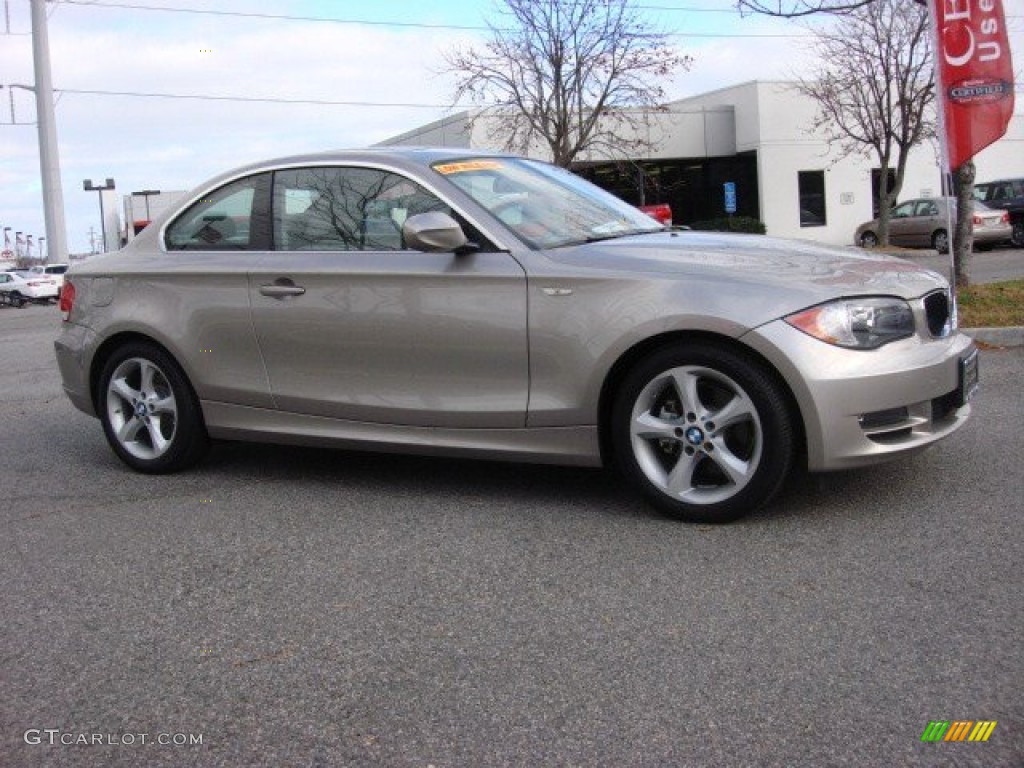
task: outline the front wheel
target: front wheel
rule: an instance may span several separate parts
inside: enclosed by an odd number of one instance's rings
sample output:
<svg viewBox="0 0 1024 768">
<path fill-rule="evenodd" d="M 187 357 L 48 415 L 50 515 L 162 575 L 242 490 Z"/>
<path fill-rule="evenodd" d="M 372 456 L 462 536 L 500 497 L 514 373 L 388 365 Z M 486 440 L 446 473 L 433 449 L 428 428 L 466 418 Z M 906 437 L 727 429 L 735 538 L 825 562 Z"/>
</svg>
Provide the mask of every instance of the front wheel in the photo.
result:
<svg viewBox="0 0 1024 768">
<path fill-rule="evenodd" d="M 860 246 L 866 248 L 873 248 L 878 246 L 879 242 L 877 235 L 870 231 L 865 231 L 860 237 Z"/>
<path fill-rule="evenodd" d="M 177 471 L 195 463 L 202 457 L 208 445 L 208 439 L 199 406 L 184 374 L 174 360 L 159 347 L 145 342 L 125 344 L 107 360 L 100 377 L 97 407 L 108 442 L 121 460 L 138 471 L 155 474 Z"/>
<path fill-rule="evenodd" d="M 613 450 L 619 467 L 660 510 L 690 522 L 727 523 L 765 505 L 780 489 L 792 463 L 796 444 L 790 410 L 780 384 L 759 364 L 742 354 L 716 345 L 698 343 L 665 347 L 640 363 L 627 376 L 618 392 L 612 415 Z"/>
</svg>

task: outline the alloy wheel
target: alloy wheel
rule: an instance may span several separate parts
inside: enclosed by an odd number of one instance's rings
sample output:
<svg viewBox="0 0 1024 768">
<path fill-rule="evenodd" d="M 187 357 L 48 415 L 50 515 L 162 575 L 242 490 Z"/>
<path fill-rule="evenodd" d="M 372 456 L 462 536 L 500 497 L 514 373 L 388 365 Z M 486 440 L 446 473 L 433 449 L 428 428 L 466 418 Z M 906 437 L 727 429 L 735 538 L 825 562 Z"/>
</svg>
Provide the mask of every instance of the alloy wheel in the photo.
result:
<svg viewBox="0 0 1024 768">
<path fill-rule="evenodd" d="M 165 373 L 153 362 L 145 358 L 133 357 L 121 362 L 110 377 L 106 392 L 106 414 L 115 438 L 120 446 L 133 457 L 148 461 L 157 459 L 167 453 L 174 441 L 178 424 L 178 405 L 171 385 Z"/>
<path fill-rule="evenodd" d="M 672 499 L 695 505 L 715 504 L 733 497 L 750 483 L 760 464 L 764 441 L 761 420 L 751 398 L 737 382 L 719 371 L 699 366 L 683 366 L 668 370 L 652 379 L 640 393 L 634 404 L 630 428 L 632 447 L 637 463 L 649 482 Z"/>
</svg>

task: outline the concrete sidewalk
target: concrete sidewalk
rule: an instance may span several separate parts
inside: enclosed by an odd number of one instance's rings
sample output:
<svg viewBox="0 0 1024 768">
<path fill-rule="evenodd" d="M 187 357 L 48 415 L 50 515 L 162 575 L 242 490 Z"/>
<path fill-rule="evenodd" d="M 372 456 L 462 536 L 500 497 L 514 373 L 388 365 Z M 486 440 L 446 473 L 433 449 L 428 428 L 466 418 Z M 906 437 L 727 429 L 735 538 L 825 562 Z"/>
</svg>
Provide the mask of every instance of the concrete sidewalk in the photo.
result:
<svg viewBox="0 0 1024 768">
<path fill-rule="evenodd" d="M 1015 347 L 1024 346 L 1024 327 L 1019 326 L 996 328 L 961 328 L 962 332 L 970 336 L 977 341 L 989 345 L 999 347 Z"/>
</svg>

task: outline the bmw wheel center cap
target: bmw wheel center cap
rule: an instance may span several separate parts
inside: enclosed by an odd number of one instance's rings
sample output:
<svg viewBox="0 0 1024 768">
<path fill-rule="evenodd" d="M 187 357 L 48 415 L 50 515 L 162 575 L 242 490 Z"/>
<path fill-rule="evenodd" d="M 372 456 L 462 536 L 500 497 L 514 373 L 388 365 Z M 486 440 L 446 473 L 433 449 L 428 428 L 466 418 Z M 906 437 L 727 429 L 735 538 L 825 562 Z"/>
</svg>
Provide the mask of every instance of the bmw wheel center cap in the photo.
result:
<svg viewBox="0 0 1024 768">
<path fill-rule="evenodd" d="M 688 443 L 694 446 L 698 446 L 702 444 L 704 440 L 704 434 L 701 429 L 695 426 L 690 426 L 685 432 L 685 438 Z"/>
</svg>

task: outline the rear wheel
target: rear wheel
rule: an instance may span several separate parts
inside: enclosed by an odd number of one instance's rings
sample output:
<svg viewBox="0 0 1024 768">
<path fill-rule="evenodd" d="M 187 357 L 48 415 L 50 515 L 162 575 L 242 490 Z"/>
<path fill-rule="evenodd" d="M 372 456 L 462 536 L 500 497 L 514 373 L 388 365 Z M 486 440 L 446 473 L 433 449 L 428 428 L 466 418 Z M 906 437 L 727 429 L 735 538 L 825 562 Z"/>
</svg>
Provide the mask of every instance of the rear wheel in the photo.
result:
<svg viewBox="0 0 1024 768">
<path fill-rule="evenodd" d="M 789 409 L 782 388 L 764 368 L 744 355 L 722 347 L 701 343 L 666 347 L 642 361 L 626 377 L 616 399 L 612 416 L 612 437 L 616 460 L 620 468 L 660 510 L 686 521 L 720 523 L 732 521 L 761 507 L 779 491 L 792 463 L 796 443 Z"/>
<path fill-rule="evenodd" d="M 1012 225 L 1012 234 L 1011 239 L 1013 244 L 1017 247 L 1024 248 L 1024 218 L 1017 218 Z"/>
<path fill-rule="evenodd" d="M 8 295 L 10 300 L 11 305 L 17 308 L 21 308 L 25 305 L 26 301 L 19 292 L 15 291 Z"/>
<path fill-rule="evenodd" d="M 121 347 L 107 360 L 100 377 L 97 405 L 107 440 L 116 454 L 127 464 L 136 470 L 148 473 L 165 473 L 180 470 L 197 462 L 206 451 L 208 440 L 198 403 L 184 374 L 174 360 L 159 347 L 145 342 L 134 342 Z"/>
<path fill-rule="evenodd" d="M 948 252 L 949 248 L 949 242 L 948 233 L 944 230 L 940 229 L 935 232 L 932 237 L 932 246 L 938 253 L 943 254 Z"/>
</svg>

